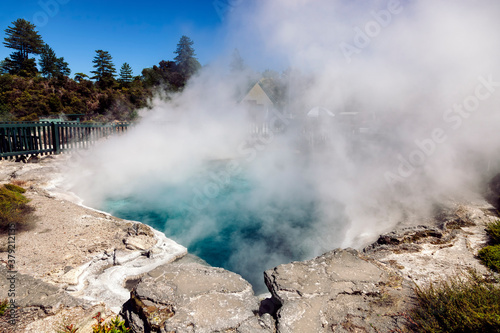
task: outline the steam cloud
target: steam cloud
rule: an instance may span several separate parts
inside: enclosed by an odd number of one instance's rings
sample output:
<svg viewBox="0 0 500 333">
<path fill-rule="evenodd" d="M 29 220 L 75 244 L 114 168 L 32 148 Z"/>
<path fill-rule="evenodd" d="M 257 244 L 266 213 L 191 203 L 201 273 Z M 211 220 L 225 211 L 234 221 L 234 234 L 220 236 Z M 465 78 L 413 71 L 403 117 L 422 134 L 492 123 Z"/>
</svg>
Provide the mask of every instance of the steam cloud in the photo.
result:
<svg viewBox="0 0 500 333">
<path fill-rule="evenodd" d="M 237 103 L 237 92 L 247 86 L 248 71 L 236 76 L 217 65 L 206 66 L 189 84 L 183 93 L 171 96 L 170 100 L 155 98 L 152 111 L 142 112 L 142 121 L 123 136 L 110 139 L 93 150 L 71 175 L 75 190 L 90 206 L 101 207 L 108 198 L 135 198 L 126 205 L 156 212 L 155 218 L 164 224 L 155 226 L 172 234 L 187 247 L 204 238 L 235 245 L 225 255 L 230 266 L 253 282 L 262 280 L 262 270 L 288 261 L 307 258 L 338 247 L 361 247 L 400 223 L 418 222 L 431 214 L 436 207 L 457 198 L 463 199 L 476 190 L 498 169 L 500 104 L 500 26 L 498 1 L 389 1 L 357 2 L 338 0 L 274 0 L 243 3 L 234 9 L 226 21 L 228 50 L 238 47 L 248 65 L 261 65 L 265 62 L 287 68 L 288 104 L 285 111 L 296 116 L 289 121 L 276 115 L 275 123 L 285 129 L 248 147 L 248 121 L 244 106 Z M 334 124 L 327 128 L 330 145 L 307 152 L 296 149 L 308 120 L 305 114 L 315 106 L 325 107 L 335 113 L 356 111 L 363 114 L 371 134 L 367 140 L 359 141 Z M 230 235 L 223 238 L 221 229 Z"/>
</svg>

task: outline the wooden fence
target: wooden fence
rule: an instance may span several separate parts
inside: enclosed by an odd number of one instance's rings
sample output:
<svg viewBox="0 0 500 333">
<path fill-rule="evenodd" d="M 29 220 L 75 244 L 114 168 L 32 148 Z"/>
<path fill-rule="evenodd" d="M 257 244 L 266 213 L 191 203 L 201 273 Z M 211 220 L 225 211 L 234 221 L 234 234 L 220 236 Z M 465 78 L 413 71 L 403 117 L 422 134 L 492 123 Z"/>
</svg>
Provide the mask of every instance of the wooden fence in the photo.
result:
<svg viewBox="0 0 500 333">
<path fill-rule="evenodd" d="M 89 124 L 70 122 L 8 122 L 6 123 L 0 123 L 0 159 L 33 155 L 57 154 L 74 149 L 87 148 L 94 144 L 98 140 L 117 133 L 121 133 L 126 132 L 131 123 Z"/>
</svg>

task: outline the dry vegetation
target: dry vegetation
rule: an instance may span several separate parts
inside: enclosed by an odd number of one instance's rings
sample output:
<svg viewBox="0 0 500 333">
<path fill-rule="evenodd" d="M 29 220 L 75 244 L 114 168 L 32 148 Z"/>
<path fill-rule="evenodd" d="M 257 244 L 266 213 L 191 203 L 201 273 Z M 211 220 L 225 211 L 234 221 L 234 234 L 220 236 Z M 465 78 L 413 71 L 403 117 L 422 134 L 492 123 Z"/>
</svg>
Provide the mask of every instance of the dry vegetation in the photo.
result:
<svg viewBox="0 0 500 333">
<path fill-rule="evenodd" d="M 417 304 L 412 313 L 409 327 L 412 331 L 425 332 L 500 332 L 500 290 L 499 281 L 493 278 L 485 278 L 472 270 L 436 284 L 432 284 L 425 288 L 415 287 L 417 298 Z M 490 244 L 479 251 L 478 257 L 484 265 L 496 272 L 500 271 L 500 221 L 496 221 L 488 226 L 486 230 L 490 238 Z"/>
<path fill-rule="evenodd" d="M 15 228 L 16 232 L 33 229 L 35 220 L 34 213 L 34 208 L 28 205 L 29 200 L 23 194 L 26 190 L 22 187 L 12 184 L 7 184 L 0 188 L 0 232 L 4 233 L 8 232 L 10 225 L 15 224 Z"/>
</svg>

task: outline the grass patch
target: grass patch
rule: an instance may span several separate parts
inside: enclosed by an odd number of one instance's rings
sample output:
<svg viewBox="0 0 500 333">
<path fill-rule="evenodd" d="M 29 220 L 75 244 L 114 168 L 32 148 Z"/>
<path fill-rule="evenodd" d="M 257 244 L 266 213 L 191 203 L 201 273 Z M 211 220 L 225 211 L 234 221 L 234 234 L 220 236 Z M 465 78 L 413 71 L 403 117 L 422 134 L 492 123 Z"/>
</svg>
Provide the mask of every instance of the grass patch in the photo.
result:
<svg viewBox="0 0 500 333">
<path fill-rule="evenodd" d="M 18 186 L 11 184 L 7 184 L 0 188 L 0 232 L 7 232 L 10 224 L 15 224 L 16 231 L 28 230 L 34 227 L 34 208 L 28 205 L 29 199 L 22 194 L 26 191 Z"/>
<path fill-rule="evenodd" d="M 93 318 L 98 322 L 92 326 L 93 332 L 94 333 L 127 333 L 131 331 L 131 329 L 125 326 L 125 322 L 120 320 L 119 316 L 117 316 L 108 323 L 104 323 L 104 319 L 101 317 L 101 313 L 99 311 L 98 314 L 94 317 Z"/>
<path fill-rule="evenodd" d="M 489 224 L 486 229 L 487 234 L 489 235 L 494 245 L 496 245 L 500 244 L 500 220 L 498 220 L 494 222 Z"/>
<path fill-rule="evenodd" d="M 498 272 L 500 272 L 500 245 L 493 245 L 485 247 L 478 252 L 478 258 L 481 260 L 482 264 L 486 266 L 492 270 Z"/>
<path fill-rule="evenodd" d="M 500 272 L 500 219 L 494 222 L 487 225 L 486 231 L 490 239 L 490 246 L 483 247 L 478 253 L 478 258 L 481 262 L 485 266 L 496 272 Z"/>
<path fill-rule="evenodd" d="M 409 313 L 414 323 L 410 324 L 410 329 L 419 332 L 500 332 L 500 288 L 497 284 L 483 278 L 476 272 L 471 270 L 467 274 L 434 284 L 425 288 L 415 287 L 415 292 L 417 296 L 417 306 Z"/>
<path fill-rule="evenodd" d="M 120 320 L 120 316 L 117 316 L 109 322 L 104 322 L 104 319 L 103 319 L 100 311 L 92 318 L 96 320 L 96 324 L 92 325 L 92 333 L 127 333 L 131 332 L 131 329 L 126 327 L 124 321 Z M 64 322 L 58 326 L 60 327 L 56 331 L 56 333 L 78 333 L 80 329 L 76 325 L 68 323 L 66 319 Z"/>
<path fill-rule="evenodd" d="M 8 300 L 5 300 L 0 302 L 0 316 L 3 316 L 4 315 L 6 310 L 7 310 L 9 304 Z"/>
<path fill-rule="evenodd" d="M 27 191 L 23 188 L 14 184 L 10 183 L 11 184 L 5 184 L 4 187 L 9 190 L 14 192 L 21 193 L 21 194 L 26 192 Z"/>
</svg>

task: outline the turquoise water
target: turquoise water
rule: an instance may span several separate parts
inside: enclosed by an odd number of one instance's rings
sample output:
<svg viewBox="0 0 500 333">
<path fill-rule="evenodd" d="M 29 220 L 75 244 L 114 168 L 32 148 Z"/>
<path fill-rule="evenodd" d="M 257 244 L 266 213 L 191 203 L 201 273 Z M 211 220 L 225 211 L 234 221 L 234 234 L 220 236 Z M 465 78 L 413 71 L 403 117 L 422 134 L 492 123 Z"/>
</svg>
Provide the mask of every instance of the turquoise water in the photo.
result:
<svg viewBox="0 0 500 333">
<path fill-rule="evenodd" d="M 304 194 L 297 191 L 296 195 L 263 195 L 262 185 L 248 177 L 233 177 L 218 188 L 217 195 L 200 195 L 215 178 L 213 174 L 203 173 L 181 183 L 159 184 L 151 185 L 132 196 L 108 198 L 103 209 L 121 218 L 143 222 L 163 232 L 170 238 L 187 247 L 189 252 L 200 257 L 213 266 L 221 267 L 240 274 L 252 284 L 256 293 L 267 292 L 262 276 L 265 270 L 293 260 L 302 260 L 308 256 L 309 251 L 298 239 L 308 237 L 312 230 L 311 226 L 316 219 L 316 206 L 312 197 L 304 199 Z M 202 205 L 195 205 L 194 202 L 202 202 Z M 298 180 L 296 186 L 302 186 Z"/>
</svg>

